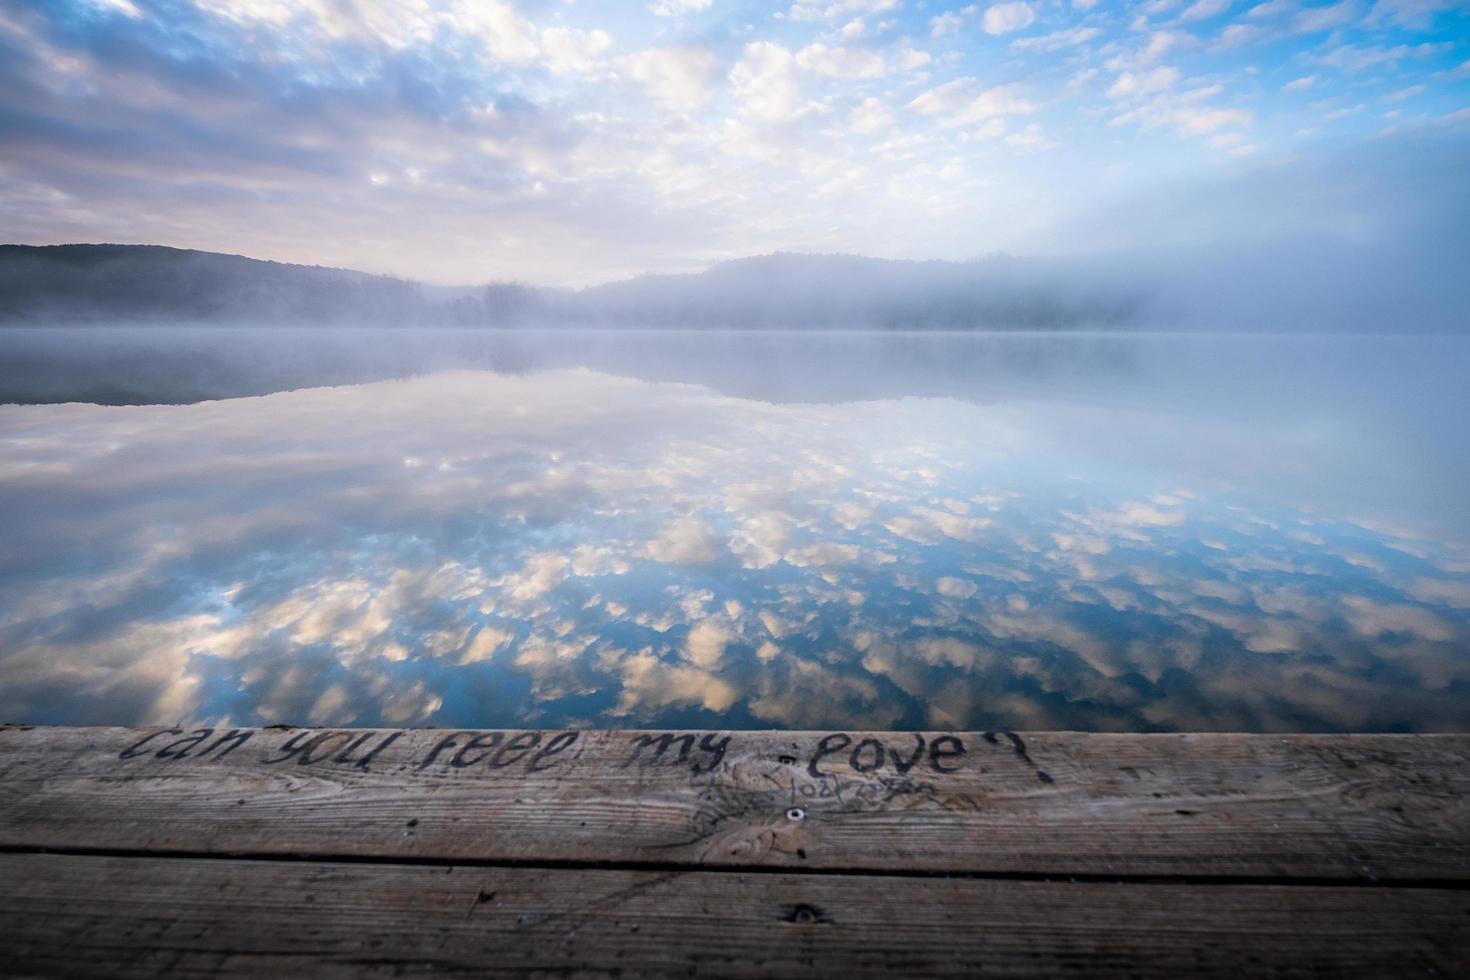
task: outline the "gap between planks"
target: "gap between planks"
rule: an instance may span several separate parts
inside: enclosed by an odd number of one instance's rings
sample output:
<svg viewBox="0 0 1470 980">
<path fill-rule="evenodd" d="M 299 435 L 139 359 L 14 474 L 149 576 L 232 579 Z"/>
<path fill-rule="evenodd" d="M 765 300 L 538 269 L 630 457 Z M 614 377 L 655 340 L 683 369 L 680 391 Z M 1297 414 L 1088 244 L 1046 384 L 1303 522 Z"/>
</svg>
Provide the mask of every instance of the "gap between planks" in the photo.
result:
<svg viewBox="0 0 1470 980">
<path fill-rule="evenodd" d="M 501 859 L 402 857 L 371 855 L 227 852 L 69 847 L 48 848 L 0 845 L 0 855 L 45 855 L 80 858 L 147 859 L 166 861 L 223 861 L 298 864 L 372 865 L 447 870 L 609 871 L 662 874 L 734 873 L 741 875 L 761 875 L 875 879 L 923 879 L 1111 885 L 1139 884 L 1153 886 L 1198 887 L 1345 888 L 1445 891 L 1470 891 L 1469 878 L 1325 878 L 1249 876 L 1058 874 L 1018 872 L 962 872 L 893 868 L 870 870 L 842 868 L 723 864 L 709 865 L 674 862 L 531 859 L 521 861 Z"/>
</svg>

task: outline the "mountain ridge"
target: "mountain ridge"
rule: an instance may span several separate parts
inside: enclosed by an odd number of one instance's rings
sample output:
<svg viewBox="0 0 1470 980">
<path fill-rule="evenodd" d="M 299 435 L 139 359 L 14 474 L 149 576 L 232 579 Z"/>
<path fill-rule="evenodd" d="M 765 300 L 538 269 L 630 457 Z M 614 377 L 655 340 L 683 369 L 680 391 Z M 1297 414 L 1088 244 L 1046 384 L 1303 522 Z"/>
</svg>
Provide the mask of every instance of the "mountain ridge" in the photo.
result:
<svg viewBox="0 0 1470 980">
<path fill-rule="evenodd" d="M 0 323 L 172 322 L 277 325 L 630 326 L 727 328 L 855 326 L 887 329 L 1114 326 L 1136 321 L 1146 301 L 1142 289 L 1117 286 L 1073 263 L 999 256 L 965 262 L 881 259 L 858 255 L 780 252 L 729 260 L 695 273 L 658 273 L 573 290 L 506 281 L 459 288 L 430 286 L 391 276 L 167 246 L 82 243 L 50 246 L 0 245 Z"/>
</svg>

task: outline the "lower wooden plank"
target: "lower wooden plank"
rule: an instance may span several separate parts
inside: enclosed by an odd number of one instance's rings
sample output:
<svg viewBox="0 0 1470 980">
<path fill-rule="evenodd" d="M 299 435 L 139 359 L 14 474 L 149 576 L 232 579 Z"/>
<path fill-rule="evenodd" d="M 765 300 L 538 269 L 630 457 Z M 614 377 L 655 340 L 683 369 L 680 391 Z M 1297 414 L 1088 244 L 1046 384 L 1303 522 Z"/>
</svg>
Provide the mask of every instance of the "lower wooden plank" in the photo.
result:
<svg viewBox="0 0 1470 980">
<path fill-rule="evenodd" d="M 177 729 L 0 728 L 0 848 L 202 852 L 238 856 L 280 855 L 532 863 L 613 862 L 621 864 L 1070 875 L 1352 879 L 1387 881 L 1470 879 L 1470 735 L 1114 735 L 1065 733 L 663 732 L 603 731 L 524 732 Z"/>
<path fill-rule="evenodd" d="M 1421 888 L 1083 883 L 708 871 L 551 870 L 203 859 L 166 859 L 17 854 L 0 856 L 0 972 L 7 976 L 190 977 L 588 975 L 709 974 L 739 976 L 797 975 L 1216 976 L 1464 976 L 1470 973 L 1470 891 Z"/>
</svg>

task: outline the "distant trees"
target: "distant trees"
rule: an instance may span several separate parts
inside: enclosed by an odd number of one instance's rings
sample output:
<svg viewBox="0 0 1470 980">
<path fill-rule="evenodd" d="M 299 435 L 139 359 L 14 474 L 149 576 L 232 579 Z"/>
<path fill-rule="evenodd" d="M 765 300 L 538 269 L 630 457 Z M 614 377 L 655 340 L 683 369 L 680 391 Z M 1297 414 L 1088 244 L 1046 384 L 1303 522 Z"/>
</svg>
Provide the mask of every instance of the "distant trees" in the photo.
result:
<svg viewBox="0 0 1470 980">
<path fill-rule="evenodd" d="M 152 246 L 67 245 L 46 247 L 0 246 L 0 322 L 170 322 L 273 325 L 444 325 L 503 328 L 550 326 L 830 329 L 1048 329 L 1129 325 L 1146 315 L 1150 293 L 1109 272 L 1059 262 L 999 257 L 963 263 L 890 261 L 852 256 L 778 254 L 726 262 L 700 274 L 650 276 L 577 291 L 540 288 L 519 283 L 497 283 L 468 290 L 450 290 L 346 270 L 267 262 L 236 256 Z"/>
<path fill-rule="evenodd" d="M 274 324 L 397 324 L 421 322 L 429 311 L 421 287 L 408 281 L 343 270 L 268 262 L 236 256 L 152 246 L 102 245 L 71 245 L 36 247 L 0 245 L 0 320 L 32 322 L 144 322 L 165 321 Z"/>
<path fill-rule="evenodd" d="M 1050 260 L 1027 260 L 999 257 L 962 263 L 893 261 L 854 256 L 779 254 L 725 262 L 704 273 L 680 276 L 653 276 L 587 289 L 571 298 L 566 312 L 581 322 L 623 325 L 718 327 L 728 328 L 1047 329 L 1121 325 L 1144 316 L 1150 293 L 1123 277 L 1095 273 L 1082 266 Z"/>
</svg>

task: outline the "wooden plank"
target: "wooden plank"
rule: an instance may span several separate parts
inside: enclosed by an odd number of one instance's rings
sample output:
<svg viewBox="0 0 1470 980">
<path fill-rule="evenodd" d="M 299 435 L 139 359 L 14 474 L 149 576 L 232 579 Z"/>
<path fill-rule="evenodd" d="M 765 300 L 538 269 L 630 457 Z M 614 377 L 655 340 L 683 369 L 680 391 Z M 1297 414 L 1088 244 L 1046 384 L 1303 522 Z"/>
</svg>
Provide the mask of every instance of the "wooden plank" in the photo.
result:
<svg viewBox="0 0 1470 980">
<path fill-rule="evenodd" d="M 1464 976 L 1470 971 L 1470 892 L 1421 888 L 1069 883 L 769 873 L 494 869 L 264 861 L 0 855 L 0 972 L 8 976 L 241 977 L 405 975 L 474 976 L 519 974 L 638 975 L 701 972 L 728 976 L 885 975 L 1129 976 L 1146 977 L 1273 975 Z"/>
<path fill-rule="evenodd" d="M 0 849 L 34 848 L 542 863 L 593 861 L 632 866 L 711 866 L 1066 875 L 1418 880 L 1470 878 L 1470 736 L 1331 736 L 1031 734 L 518 732 L 56 729 L 0 729 Z"/>
</svg>

